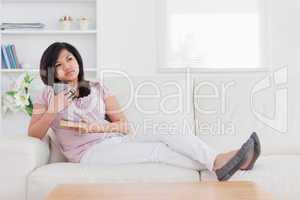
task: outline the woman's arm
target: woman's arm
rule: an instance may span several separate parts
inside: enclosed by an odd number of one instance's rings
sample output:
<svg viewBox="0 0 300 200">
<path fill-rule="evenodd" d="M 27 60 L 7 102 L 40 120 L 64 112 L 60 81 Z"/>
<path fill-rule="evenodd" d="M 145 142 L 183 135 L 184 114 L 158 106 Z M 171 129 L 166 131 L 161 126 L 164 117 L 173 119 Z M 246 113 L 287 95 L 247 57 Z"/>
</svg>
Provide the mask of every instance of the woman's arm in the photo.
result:
<svg viewBox="0 0 300 200">
<path fill-rule="evenodd" d="M 29 126 L 28 131 L 28 135 L 32 137 L 35 137 L 41 139 L 45 136 L 50 126 L 50 125 L 55 118 L 55 114 L 48 111 L 46 107 L 40 104 L 34 104 L 33 112 L 31 120 Z"/>
<path fill-rule="evenodd" d="M 50 95 L 50 101 L 48 107 L 46 106 L 48 105 L 38 104 L 34 104 L 34 107 L 32 116 L 28 131 L 29 136 L 35 137 L 41 139 L 45 136 L 51 124 L 55 118 L 57 114 L 58 113 L 65 108 L 71 103 L 71 99 L 67 97 L 69 96 L 63 92 L 62 92 L 55 96 L 53 92 L 52 92 L 48 95 Z"/>
</svg>

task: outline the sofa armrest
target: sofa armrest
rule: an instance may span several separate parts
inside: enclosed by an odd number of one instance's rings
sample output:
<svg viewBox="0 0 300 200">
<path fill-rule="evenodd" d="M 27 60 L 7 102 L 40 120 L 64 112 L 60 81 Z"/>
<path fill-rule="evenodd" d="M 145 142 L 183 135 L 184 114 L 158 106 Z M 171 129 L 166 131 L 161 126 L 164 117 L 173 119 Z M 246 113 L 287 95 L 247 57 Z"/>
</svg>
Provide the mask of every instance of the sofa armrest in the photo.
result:
<svg viewBox="0 0 300 200">
<path fill-rule="evenodd" d="M 1 136 L 0 139 L 0 157 L 1 161 L 0 168 L 0 199 L 4 199 L 19 200 L 25 199 L 26 195 L 26 188 L 27 178 L 30 173 L 35 169 L 39 167 L 48 163 L 49 157 L 49 149 L 48 144 L 36 138 L 26 136 L 10 137 L 5 137 Z"/>
</svg>

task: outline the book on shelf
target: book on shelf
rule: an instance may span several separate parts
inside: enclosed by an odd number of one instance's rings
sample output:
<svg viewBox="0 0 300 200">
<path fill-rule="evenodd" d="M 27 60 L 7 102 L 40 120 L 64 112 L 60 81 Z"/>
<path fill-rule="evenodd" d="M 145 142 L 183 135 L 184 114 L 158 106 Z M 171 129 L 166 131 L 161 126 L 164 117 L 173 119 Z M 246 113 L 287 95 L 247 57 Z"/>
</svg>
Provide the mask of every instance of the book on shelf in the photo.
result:
<svg viewBox="0 0 300 200">
<path fill-rule="evenodd" d="M 2 59 L 1 68 L 2 68 L 6 69 L 11 68 L 7 53 L 4 45 L 1 45 L 1 53 Z"/>
<path fill-rule="evenodd" d="M 4 69 L 20 69 L 21 67 L 21 66 L 18 59 L 15 46 L 16 45 L 10 44 L 6 45 L 1 45 L 1 53 L 2 59 L 1 68 Z"/>
<path fill-rule="evenodd" d="M 14 59 L 16 63 L 16 68 L 21 68 L 21 66 L 18 59 L 16 51 L 15 45 L 11 45 L 11 49 L 14 56 Z"/>
<path fill-rule="evenodd" d="M 41 23 L 3 23 L 0 25 L 0 29 L 2 30 L 11 29 L 43 29 L 45 26 L 45 24 Z"/>
<path fill-rule="evenodd" d="M 3 69 L 7 69 L 6 63 L 4 61 L 5 58 L 4 57 L 3 51 L 1 49 L 1 55 L 2 67 Z"/>
<path fill-rule="evenodd" d="M 14 59 L 12 52 L 10 48 L 10 45 L 6 45 L 5 48 L 8 55 L 9 61 L 11 65 L 11 68 L 15 68 L 15 64 Z"/>
</svg>

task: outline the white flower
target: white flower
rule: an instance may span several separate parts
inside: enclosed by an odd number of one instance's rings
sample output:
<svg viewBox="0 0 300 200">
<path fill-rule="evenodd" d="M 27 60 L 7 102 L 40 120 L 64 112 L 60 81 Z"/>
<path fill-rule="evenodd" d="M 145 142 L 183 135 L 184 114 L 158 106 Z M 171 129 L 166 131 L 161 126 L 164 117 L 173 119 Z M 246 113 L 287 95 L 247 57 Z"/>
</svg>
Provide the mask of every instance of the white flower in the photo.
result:
<svg viewBox="0 0 300 200">
<path fill-rule="evenodd" d="M 26 82 L 23 80 L 21 83 L 20 88 L 22 89 L 29 88 L 30 83 Z"/>
<path fill-rule="evenodd" d="M 21 92 L 20 93 L 18 92 L 15 96 L 15 101 L 16 105 L 21 107 L 22 108 L 23 108 L 29 105 L 29 94 L 25 94 Z"/>
<path fill-rule="evenodd" d="M 27 81 L 34 78 L 30 75 L 26 73 L 25 74 L 21 74 L 17 79 L 15 83 L 14 89 L 17 90 L 22 90 L 26 88 L 29 88 L 31 82 L 29 82 Z"/>
<path fill-rule="evenodd" d="M 3 109 L 4 113 L 5 113 L 9 110 L 14 111 L 12 112 L 17 112 L 18 108 L 18 107 L 15 103 L 15 99 L 12 97 L 6 94 L 4 94 L 2 99 Z"/>
</svg>

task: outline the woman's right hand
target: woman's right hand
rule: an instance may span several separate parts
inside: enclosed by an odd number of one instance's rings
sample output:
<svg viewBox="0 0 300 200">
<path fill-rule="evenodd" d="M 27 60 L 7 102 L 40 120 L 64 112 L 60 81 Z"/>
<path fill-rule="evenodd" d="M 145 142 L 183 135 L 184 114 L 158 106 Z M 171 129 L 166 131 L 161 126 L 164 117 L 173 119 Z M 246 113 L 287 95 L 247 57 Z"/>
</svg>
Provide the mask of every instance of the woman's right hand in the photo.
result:
<svg viewBox="0 0 300 200">
<path fill-rule="evenodd" d="M 54 91 L 51 92 L 51 95 L 49 104 L 47 112 L 52 114 L 56 114 L 63 110 L 65 108 L 69 106 L 72 101 L 72 96 L 71 98 L 70 93 L 65 90 L 61 92 L 56 95 L 54 95 Z"/>
</svg>

